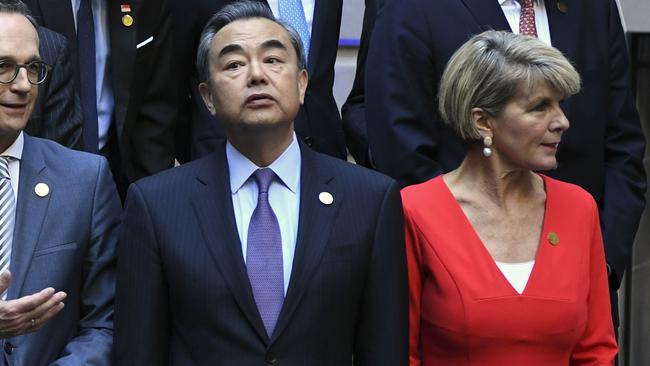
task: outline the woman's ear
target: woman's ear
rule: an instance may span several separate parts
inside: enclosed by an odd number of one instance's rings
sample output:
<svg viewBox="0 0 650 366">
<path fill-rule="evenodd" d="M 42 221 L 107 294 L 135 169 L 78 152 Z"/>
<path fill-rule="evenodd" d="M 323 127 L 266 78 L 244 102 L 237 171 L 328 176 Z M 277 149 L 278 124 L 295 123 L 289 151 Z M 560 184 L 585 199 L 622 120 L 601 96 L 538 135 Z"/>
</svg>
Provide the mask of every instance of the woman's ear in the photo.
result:
<svg viewBox="0 0 650 366">
<path fill-rule="evenodd" d="M 493 136 L 492 118 L 485 110 L 481 108 L 475 107 L 471 111 L 472 120 L 476 129 L 483 137 L 488 136 Z"/>
</svg>

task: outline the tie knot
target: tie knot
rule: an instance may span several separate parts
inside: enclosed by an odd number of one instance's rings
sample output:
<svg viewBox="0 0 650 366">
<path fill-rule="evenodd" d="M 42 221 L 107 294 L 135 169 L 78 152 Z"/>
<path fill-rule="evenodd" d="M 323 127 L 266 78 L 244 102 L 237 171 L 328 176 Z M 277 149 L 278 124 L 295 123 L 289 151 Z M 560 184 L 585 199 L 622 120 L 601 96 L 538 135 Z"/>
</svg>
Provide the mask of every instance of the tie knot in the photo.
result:
<svg viewBox="0 0 650 366">
<path fill-rule="evenodd" d="M 5 178 L 9 179 L 10 178 L 8 166 L 10 158 L 12 157 L 2 155 L 4 156 L 0 156 L 0 178 Z"/>
<path fill-rule="evenodd" d="M 253 174 L 254 178 L 258 187 L 259 193 L 267 193 L 270 185 L 275 177 L 275 173 L 271 169 L 267 168 L 257 169 Z"/>
<path fill-rule="evenodd" d="M 534 1 L 536 0 L 519 0 L 520 4 L 521 4 L 522 8 L 534 8 Z"/>
</svg>

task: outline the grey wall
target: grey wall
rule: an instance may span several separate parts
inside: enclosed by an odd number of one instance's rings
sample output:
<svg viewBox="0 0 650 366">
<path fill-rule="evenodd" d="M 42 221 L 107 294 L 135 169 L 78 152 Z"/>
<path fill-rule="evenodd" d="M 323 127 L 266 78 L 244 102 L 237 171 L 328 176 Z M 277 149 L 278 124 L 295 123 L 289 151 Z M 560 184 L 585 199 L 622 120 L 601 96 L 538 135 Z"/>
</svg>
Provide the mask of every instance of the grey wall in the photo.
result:
<svg viewBox="0 0 650 366">
<path fill-rule="evenodd" d="M 628 32 L 650 32 L 650 0 L 618 0 L 620 9 L 624 15 L 624 24 Z"/>
</svg>

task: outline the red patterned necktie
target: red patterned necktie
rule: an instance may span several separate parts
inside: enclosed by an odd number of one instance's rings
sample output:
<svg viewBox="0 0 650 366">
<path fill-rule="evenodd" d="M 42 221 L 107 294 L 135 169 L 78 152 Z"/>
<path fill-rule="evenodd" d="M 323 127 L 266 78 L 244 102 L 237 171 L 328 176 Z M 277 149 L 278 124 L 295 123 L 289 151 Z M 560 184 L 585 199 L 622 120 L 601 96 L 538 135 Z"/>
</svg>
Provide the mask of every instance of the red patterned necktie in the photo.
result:
<svg viewBox="0 0 650 366">
<path fill-rule="evenodd" d="M 521 8 L 519 26 L 519 34 L 524 35 L 530 36 L 537 37 L 537 31 L 535 21 L 534 0 L 520 0 Z"/>
</svg>

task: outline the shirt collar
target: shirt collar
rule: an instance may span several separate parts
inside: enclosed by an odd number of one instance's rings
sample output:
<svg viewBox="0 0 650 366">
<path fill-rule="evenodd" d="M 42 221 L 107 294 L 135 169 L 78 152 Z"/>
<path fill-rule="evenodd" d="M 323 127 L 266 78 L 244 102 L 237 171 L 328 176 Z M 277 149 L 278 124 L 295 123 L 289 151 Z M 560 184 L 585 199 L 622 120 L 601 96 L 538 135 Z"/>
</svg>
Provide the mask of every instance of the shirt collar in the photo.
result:
<svg viewBox="0 0 650 366">
<path fill-rule="evenodd" d="M 501 6 L 509 5 L 519 2 L 516 0 L 498 0 L 498 1 Z M 542 0 L 533 0 L 535 4 L 540 4 L 538 3 Z"/>
<path fill-rule="evenodd" d="M 23 151 L 24 143 L 24 138 L 22 130 L 14 142 L 3 152 L 0 155 L 7 156 L 11 157 L 17 160 L 21 160 Z"/>
<path fill-rule="evenodd" d="M 297 192 L 300 177 L 301 157 L 300 148 L 295 133 L 292 135 L 292 141 L 282 154 L 272 163 L 268 166 L 279 178 L 282 183 L 293 193 Z M 247 182 L 255 170 L 264 167 L 259 167 L 252 162 L 242 154 L 228 141 L 226 145 L 226 155 L 229 169 L 231 192 L 234 194 Z"/>
</svg>

